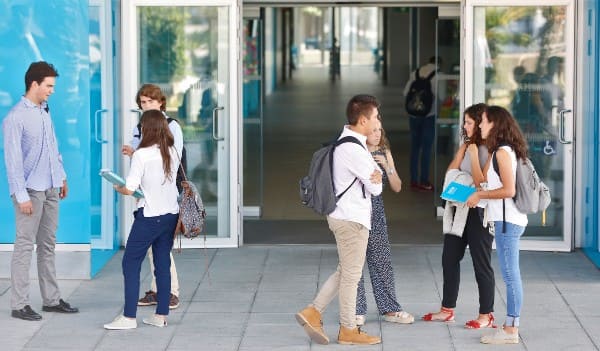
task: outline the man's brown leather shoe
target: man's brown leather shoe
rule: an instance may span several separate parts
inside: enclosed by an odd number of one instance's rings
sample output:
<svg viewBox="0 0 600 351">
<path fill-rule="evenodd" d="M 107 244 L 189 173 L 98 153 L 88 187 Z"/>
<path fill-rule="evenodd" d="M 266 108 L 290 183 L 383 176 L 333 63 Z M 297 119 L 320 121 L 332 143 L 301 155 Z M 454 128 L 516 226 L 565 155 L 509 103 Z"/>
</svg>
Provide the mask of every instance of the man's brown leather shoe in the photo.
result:
<svg viewBox="0 0 600 351">
<path fill-rule="evenodd" d="M 309 306 L 304 309 L 295 315 L 297 322 L 303 327 L 305 331 L 312 340 L 317 343 L 325 345 L 329 343 L 329 339 L 325 333 L 322 326 L 321 313 L 313 307 Z"/>
<path fill-rule="evenodd" d="M 348 345 L 372 345 L 381 343 L 380 337 L 368 335 L 366 332 L 361 331 L 359 327 L 355 327 L 354 329 L 350 329 L 343 326 L 340 326 L 338 337 L 338 343 Z"/>
</svg>

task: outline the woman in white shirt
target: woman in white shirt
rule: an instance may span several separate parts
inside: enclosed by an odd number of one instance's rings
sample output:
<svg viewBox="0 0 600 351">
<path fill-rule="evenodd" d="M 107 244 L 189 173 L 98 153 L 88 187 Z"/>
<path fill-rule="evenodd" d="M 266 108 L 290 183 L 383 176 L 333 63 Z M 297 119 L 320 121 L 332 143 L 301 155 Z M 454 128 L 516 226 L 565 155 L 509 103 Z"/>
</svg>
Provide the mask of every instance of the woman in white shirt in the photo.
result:
<svg viewBox="0 0 600 351">
<path fill-rule="evenodd" d="M 482 337 L 481 342 L 487 344 L 515 344 L 519 342 L 518 331 L 523 292 L 519 264 L 519 240 L 524 231 L 527 224 L 527 216 L 519 211 L 516 207 L 513 198 L 516 192 L 515 185 L 517 162 L 527 157 L 527 143 L 514 117 L 504 108 L 497 106 L 489 106 L 483 116 L 480 126 L 482 135 L 490 152 L 495 154 L 499 172 L 488 162 L 485 171 L 487 178 L 488 190 L 480 190 L 471 195 L 467 201 L 468 207 L 475 207 L 483 198 L 487 203 L 487 220 L 490 227 L 490 232 L 495 234 L 496 247 L 499 264 L 506 287 L 507 315 L 504 325 L 493 333 Z"/>
<path fill-rule="evenodd" d="M 138 201 L 138 210 L 133 214 L 135 218 L 128 238 L 122 263 L 124 278 L 125 302 L 123 314 L 119 316 L 112 322 L 104 325 L 105 329 L 131 329 L 137 327 L 136 316 L 137 303 L 140 286 L 140 267 L 148 249 L 152 246 L 157 284 L 157 312 L 150 317 L 142 319 L 144 323 L 160 327 L 167 326 L 166 317 L 169 312 L 170 282 L 170 254 L 173 243 L 173 237 L 178 218 L 179 206 L 177 200 L 176 176 L 179 165 L 179 156 L 174 146 L 174 139 L 166 120 L 160 110 L 150 110 L 144 112 L 141 119 L 142 139 L 137 150 L 133 153 L 130 172 L 123 187 L 115 186 L 116 191 L 125 195 L 130 195 L 139 187 L 145 196 Z"/>
</svg>

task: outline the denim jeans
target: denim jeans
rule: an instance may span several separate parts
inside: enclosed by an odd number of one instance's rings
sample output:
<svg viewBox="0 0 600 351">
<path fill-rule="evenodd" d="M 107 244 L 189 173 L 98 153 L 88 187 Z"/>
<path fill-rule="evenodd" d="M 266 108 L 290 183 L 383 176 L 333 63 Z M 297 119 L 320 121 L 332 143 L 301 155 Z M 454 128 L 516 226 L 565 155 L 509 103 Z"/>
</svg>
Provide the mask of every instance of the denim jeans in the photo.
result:
<svg viewBox="0 0 600 351">
<path fill-rule="evenodd" d="M 411 140 L 410 157 L 410 168 L 411 182 L 429 183 L 429 175 L 431 154 L 435 132 L 435 116 L 420 117 L 410 116 L 409 123 Z M 419 174 L 419 156 L 420 158 L 420 177 Z"/>
<path fill-rule="evenodd" d="M 523 296 L 523 292 L 519 264 L 519 244 L 520 238 L 524 231 L 525 227 L 506 222 L 505 232 L 496 229 L 495 233 L 496 247 L 499 264 L 503 279 L 506 285 L 507 315 L 505 326 L 511 326 L 518 327 Z M 495 228 L 502 228 L 503 221 L 494 221 Z"/>
<path fill-rule="evenodd" d="M 170 253 L 173 245 L 174 233 L 178 218 L 178 214 L 168 214 L 150 217 L 143 217 L 143 208 L 139 208 L 134 214 L 135 218 L 128 238 L 123 257 L 122 264 L 124 279 L 124 288 L 125 302 L 123 316 L 135 319 L 137 310 L 137 302 L 139 295 L 141 265 L 149 248 L 153 249 L 153 258 L 155 269 L 153 273 L 157 282 L 157 303 L 156 314 L 163 315 L 169 315 L 170 288 L 171 284 L 170 267 Z"/>
</svg>

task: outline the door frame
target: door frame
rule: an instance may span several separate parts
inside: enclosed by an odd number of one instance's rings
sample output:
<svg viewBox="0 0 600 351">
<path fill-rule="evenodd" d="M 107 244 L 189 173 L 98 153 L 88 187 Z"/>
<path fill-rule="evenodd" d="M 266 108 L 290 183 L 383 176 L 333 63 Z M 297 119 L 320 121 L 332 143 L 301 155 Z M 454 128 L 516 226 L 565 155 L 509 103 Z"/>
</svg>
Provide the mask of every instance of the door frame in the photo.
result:
<svg viewBox="0 0 600 351">
<path fill-rule="evenodd" d="M 89 0 L 88 7 L 98 7 L 99 11 L 100 38 L 100 42 L 102 46 L 101 65 L 101 90 L 102 94 L 101 101 L 101 106 L 102 110 L 95 112 L 100 115 L 93 118 L 99 118 L 100 133 L 97 136 L 106 141 L 102 145 L 102 167 L 113 167 L 115 164 L 114 153 L 114 143 L 115 137 L 114 124 L 115 112 L 114 114 L 113 54 L 112 33 L 113 29 L 112 22 L 112 3 L 101 0 Z M 114 249 L 115 219 L 116 213 L 114 203 L 115 197 L 115 193 L 111 185 L 107 182 L 102 181 L 101 196 L 101 235 L 99 238 L 91 237 L 91 249 Z M 100 171 L 98 170 L 91 170 L 92 173 Z"/>
<path fill-rule="evenodd" d="M 575 38 L 575 29 L 579 23 L 576 14 L 576 0 L 465 0 L 463 4 L 462 19 L 463 36 L 465 44 L 462 51 L 464 55 L 461 69 L 463 76 L 463 107 L 473 104 L 473 71 L 467 68 L 473 66 L 474 53 L 473 45 L 467 45 L 474 42 L 474 21 L 473 8 L 478 6 L 485 7 L 510 7 L 512 2 L 514 7 L 533 6 L 565 6 L 567 11 L 566 19 L 573 22 L 566 27 L 566 38 L 567 54 L 564 66 L 565 82 L 572 82 L 571 88 L 565 88 L 564 104 L 574 112 L 567 114 L 568 121 L 565 125 L 565 134 L 567 139 L 575 140 L 575 125 L 577 110 L 576 90 L 578 86 L 576 79 L 577 48 Z M 574 209 L 574 195 L 575 189 L 574 184 L 576 164 L 575 151 L 575 142 L 563 146 L 564 154 L 563 166 L 564 174 L 562 199 L 563 203 L 563 227 L 562 240 L 536 240 L 532 238 L 522 238 L 520 245 L 522 250 L 545 251 L 560 251 L 567 252 L 572 250 L 575 236 Z"/>
<path fill-rule="evenodd" d="M 121 65 L 122 69 L 121 82 L 122 91 L 121 98 L 121 118 L 120 122 L 121 138 L 121 144 L 129 143 L 129 133 L 137 123 L 138 113 L 131 110 L 137 88 L 138 72 L 136 60 L 129 60 L 125 58 L 137 58 L 137 30 L 138 20 L 136 14 L 136 8 L 140 6 L 185 6 L 196 7 L 200 6 L 223 7 L 229 7 L 229 36 L 228 40 L 229 52 L 228 64 L 229 70 L 229 83 L 226 89 L 228 96 L 229 122 L 229 158 L 228 162 L 229 174 L 228 210 L 230 235 L 226 237 L 217 237 L 207 236 L 205 240 L 182 239 L 182 248 L 208 248 L 237 247 L 241 245 L 242 233 L 242 224 L 241 209 L 243 208 L 241 192 L 242 176 L 239 157 L 241 150 L 241 106 L 239 99 L 241 92 L 241 55 L 240 51 L 241 25 L 241 12 L 240 0 L 130 0 L 121 3 L 122 16 L 121 20 L 122 30 L 122 50 Z M 120 233 L 123 245 L 125 244 L 133 221 L 131 214 L 134 209 L 134 201 L 127 200 L 122 201 Z M 129 171 L 129 160 L 122 159 L 120 173 L 125 174 Z"/>
</svg>

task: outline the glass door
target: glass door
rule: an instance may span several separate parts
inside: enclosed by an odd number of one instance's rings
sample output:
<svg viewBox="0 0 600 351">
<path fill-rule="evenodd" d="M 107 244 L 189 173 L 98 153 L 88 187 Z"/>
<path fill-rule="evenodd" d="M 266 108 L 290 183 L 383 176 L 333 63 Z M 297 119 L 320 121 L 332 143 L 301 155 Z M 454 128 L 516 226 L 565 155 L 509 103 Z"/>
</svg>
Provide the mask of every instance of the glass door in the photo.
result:
<svg viewBox="0 0 600 351">
<path fill-rule="evenodd" d="M 110 12 L 106 7 L 106 1 L 98 0 L 90 0 L 89 5 L 89 36 L 90 88 L 90 111 L 91 143 L 90 148 L 91 162 L 90 181 L 91 189 L 94 189 L 91 193 L 91 249 L 113 249 L 115 244 L 114 238 L 115 234 L 114 217 L 115 219 L 114 190 L 108 182 L 102 181 L 98 174 L 101 168 L 114 168 L 114 143 L 110 142 L 113 138 L 113 119 L 114 115 L 112 93 L 112 47 L 109 34 L 111 30 Z M 96 189 L 101 189 L 99 193 Z"/>
<path fill-rule="evenodd" d="M 444 179 L 448 166 L 452 160 L 456 151 L 460 145 L 460 134 L 462 123 L 460 108 L 460 31 L 460 20 L 458 16 L 454 18 L 441 18 L 436 21 L 436 56 L 439 61 L 435 63 L 439 69 L 437 74 L 435 93 L 437 105 L 435 132 L 434 173 L 434 205 L 438 208 L 437 212 L 443 213 L 443 204 L 440 195 L 443 190 Z"/>
<path fill-rule="evenodd" d="M 466 30 L 465 47 L 465 106 L 479 102 L 506 107 L 515 116 L 528 141 L 530 157 L 543 181 L 551 188 L 552 202 L 546 212 L 529 216 L 529 223 L 522 240 L 522 249 L 567 251 L 572 249 L 573 225 L 572 211 L 573 201 L 573 132 L 576 119 L 573 113 L 574 99 L 574 18 L 575 0 L 467 0 L 465 8 L 465 26 Z"/>
<path fill-rule="evenodd" d="M 135 103 L 135 96 L 140 84 L 149 83 L 158 85 L 167 97 L 167 115 L 177 119 L 182 128 L 187 158 L 186 176 L 198 187 L 207 212 L 207 247 L 237 246 L 240 228 L 238 157 L 239 82 L 238 41 L 239 15 L 235 0 L 174 0 L 161 1 L 140 0 L 123 3 L 124 78 L 123 115 L 123 140 L 126 144 L 131 137 L 129 133 L 138 122 L 139 112 Z M 206 244 L 201 240 L 184 240 L 183 247 L 202 247 Z M 128 169 L 128 160 L 124 161 L 124 170 Z"/>
</svg>

